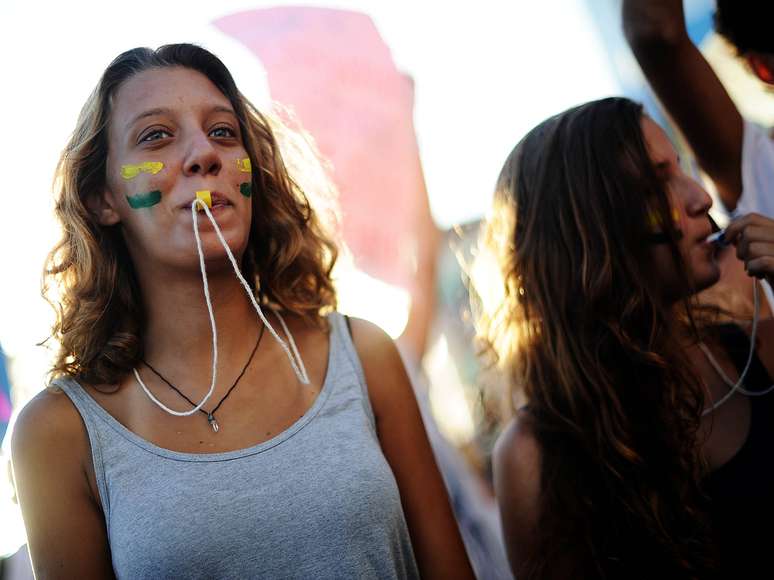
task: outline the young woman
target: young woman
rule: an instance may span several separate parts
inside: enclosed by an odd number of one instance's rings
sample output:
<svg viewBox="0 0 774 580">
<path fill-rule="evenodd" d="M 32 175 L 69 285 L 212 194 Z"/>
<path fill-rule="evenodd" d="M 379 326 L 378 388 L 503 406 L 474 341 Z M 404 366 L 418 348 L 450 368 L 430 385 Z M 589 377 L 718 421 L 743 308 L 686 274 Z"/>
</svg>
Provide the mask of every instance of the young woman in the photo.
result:
<svg viewBox="0 0 774 580">
<path fill-rule="evenodd" d="M 362 578 L 471 577 L 469 564 L 404 371 L 393 343 L 381 330 L 361 320 L 346 320 L 335 311 L 336 298 L 330 275 L 337 254 L 300 189 L 286 171 L 268 122 L 238 91 L 229 72 L 217 58 L 200 47 L 184 44 L 124 52 L 109 66 L 84 108 L 58 166 L 60 189 L 56 208 L 65 236 L 50 256 L 46 278 L 58 316 L 53 335 L 62 345 L 52 370 L 56 380 L 20 413 L 13 439 L 13 465 L 34 568 L 39 578 Z"/>
<path fill-rule="evenodd" d="M 745 366 L 750 343 L 743 327 L 717 324 L 713 313 L 694 306 L 693 295 L 717 282 L 719 275 L 708 216 L 712 198 L 682 171 L 676 153 L 663 131 L 630 100 L 615 98 L 588 103 L 555 116 L 532 130 L 511 152 L 498 181 L 495 210 L 483 240 L 500 261 L 505 300 L 482 319 L 482 331 L 526 400 L 498 442 L 495 464 L 496 489 L 512 566 L 518 578 L 752 578 L 766 570 L 766 536 L 754 533 L 755 523 L 768 523 L 774 515 L 774 477 L 767 444 L 774 439 L 774 395 L 747 398 L 738 391 L 726 397 Z M 726 230 L 750 272 L 759 275 L 774 272 L 768 257 L 774 255 L 774 223 L 760 216 L 748 217 Z M 757 353 L 743 381 L 744 393 L 763 392 L 772 384 L 771 323 L 757 324 Z"/>
</svg>

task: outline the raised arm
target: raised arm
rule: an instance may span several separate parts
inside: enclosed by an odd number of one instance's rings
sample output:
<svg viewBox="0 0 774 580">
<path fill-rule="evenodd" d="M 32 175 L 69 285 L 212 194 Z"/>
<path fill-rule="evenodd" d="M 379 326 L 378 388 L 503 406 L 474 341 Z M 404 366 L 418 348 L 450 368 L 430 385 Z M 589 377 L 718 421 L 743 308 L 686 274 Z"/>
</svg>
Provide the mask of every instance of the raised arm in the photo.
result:
<svg viewBox="0 0 774 580">
<path fill-rule="evenodd" d="M 58 579 L 105 579 L 114 577 L 102 511 L 97 499 L 88 439 L 79 415 L 65 394 L 44 392 L 31 401 L 21 412 L 16 422 L 12 438 L 12 463 L 17 494 L 22 510 L 35 577 L 39 580 Z"/>
<path fill-rule="evenodd" d="M 695 154 L 701 166 L 715 183 L 722 202 L 730 210 L 735 209 L 742 191 L 742 173 L 741 166 L 743 139 L 743 120 L 735 105 L 709 64 L 687 35 L 682 0 L 623 0 L 623 28 L 629 44 L 646 77 L 664 106 L 679 127 Z"/>
<path fill-rule="evenodd" d="M 445 486 L 436 464 L 424 427 L 413 391 L 399 354 L 392 340 L 379 328 L 365 321 L 352 319 L 353 340 L 362 363 L 371 401 L 376 419 L 378 435 L 382 449 L 398 483 L 402 503 L 420 573 L 423 579 L 469 579 L 474 577 L 449 501 Z"/>
</svg>

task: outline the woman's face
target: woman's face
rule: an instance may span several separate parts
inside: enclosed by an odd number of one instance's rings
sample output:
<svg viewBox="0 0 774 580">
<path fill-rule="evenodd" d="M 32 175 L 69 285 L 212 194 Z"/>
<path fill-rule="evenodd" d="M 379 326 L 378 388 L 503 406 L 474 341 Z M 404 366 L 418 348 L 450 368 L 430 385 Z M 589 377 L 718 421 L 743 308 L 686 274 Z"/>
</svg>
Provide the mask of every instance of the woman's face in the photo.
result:
<svg viewBox="0 0 774 580">
<path fill-rule="evenodd" d="M 211 191 L 212 213 L 232 251 L 240 257 L 247 245 L 251 221 L 251 172 L 237 118 L 228 99 L 201 73 L 181 67 L 167 67 L 141 72 L 127 80 L 115 94 L 108 130 L 107 190 L 99 214 L 103 224 L 121 223 L 126 242 L 136 266 L 199 267 L 192 224 L 191 204 L 199 191 Z M 221 259 L 225 254 L 205 213 L 200 211 L 198 222 L 206 259 Z"/>
<path fill-rule="evenodd" d="M 672 209 L 676 228 L 682 235 L 678 243 L 680 252 L 688 270 L 687 274 L 697 292 L 718 282 L 720 272 L 715 255 L 715 248 L 705 241 L 712 230 L 708 215 L 712 202 L 711 198 L 698 183 L 682 171 L 676 151 L 662 129 L 648 117 L 643 117 L 641 124 L 650 157 L 657 173 L 666 185 Z M 667 293 L 673 297 L 680 287 L 679 279 L 669 247 L 665 244 L 655 244 L 653 250 L 656 266 Z"/>
</svg>

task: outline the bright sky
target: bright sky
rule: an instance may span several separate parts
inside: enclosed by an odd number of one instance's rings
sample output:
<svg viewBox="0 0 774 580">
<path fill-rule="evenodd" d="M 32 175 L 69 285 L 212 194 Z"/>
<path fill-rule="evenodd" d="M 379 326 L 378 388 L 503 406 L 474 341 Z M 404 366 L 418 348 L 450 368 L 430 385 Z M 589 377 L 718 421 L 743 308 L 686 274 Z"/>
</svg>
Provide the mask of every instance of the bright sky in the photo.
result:
<svg viewBox="0 0 774 580">
<path fill-rule="evenodd" d="M 502 162 L 516 141 L 532 126 L 549 115 L 579 102 L 619 92 L 583 0 L 520 1 L 424 2 L 362 0 L 331 2 L 309 1 L 305 4 L 361 11 L 370 15 L 391 49 L 398 67 L 413 76 L 416 86 L 416 124 L 432 210 L 442 228 L 480 216 L 489 204 L 492 187 Z M 46 337 L 52 313 L 38 294 L 42 262 L 59 235 L 52 217 L 51 179 L 58 155 L 75 123 L 78 112 L 106 65 L 120 52 L 135 46 L 185 41 L 201 43 L 225 60 L 243 91 L 258 104 L 267 100 L 259 62 L 252 54 L 209 24 L 212 20 L 233 12 L 291 3 L 254 0 L 94 2 L 79 0 L 40 3 L 28 0 L 4 0 L 0 5 L 0 47 L 4 64 L 4 80 L 0 98 L 5 136 L 0 143 L 5 175 L 6 211 L 0 211 L 0 246 L 4 251 L 0 313 L 0 342 L 12 360 L 12 373 L 18 387 L 30 394 L 42 387 L 47 355 L 34 344 Z"/>
</svg>

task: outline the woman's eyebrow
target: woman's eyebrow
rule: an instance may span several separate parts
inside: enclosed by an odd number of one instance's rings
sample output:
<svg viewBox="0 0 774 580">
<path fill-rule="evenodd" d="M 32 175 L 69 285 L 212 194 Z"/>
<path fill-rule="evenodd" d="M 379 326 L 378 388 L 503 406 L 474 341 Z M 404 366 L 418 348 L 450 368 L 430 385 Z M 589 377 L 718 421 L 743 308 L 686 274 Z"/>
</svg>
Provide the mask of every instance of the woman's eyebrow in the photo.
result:
<svg viewBox="0 0 774 580">
<path fill-rule="evenodd" d="M 227 107 L 222 105 L 218 105 L 214 107 L 213 108 L 213 112 L 221 112 L 230 114 L 236 116 L 235 112 L 231 107 Z"/>
<path fill-rule="evenodd" d="M 169 113 L 171 109 L 165 108 L 154 108 L 142 112 L 133 118 L 127 123 L 126 127 L 127 129 L 133 126 L 135 123 L 144 118 L 162 114 Z"/>
<path fill-rule="evenodd" d="M 164 107 L 160 107 L 147 110 L 138 114 L 129 121 L 126 126 L 128 130 L 130 128 L 136 123 L 142 119 L 153 116 L 171 113 L 171 109 Z M 230 107 L 222 105 L 217 105 L 212 108 L 212 112 L 226 113 L 236 117 L 235 111 Z"/>
</svg>

